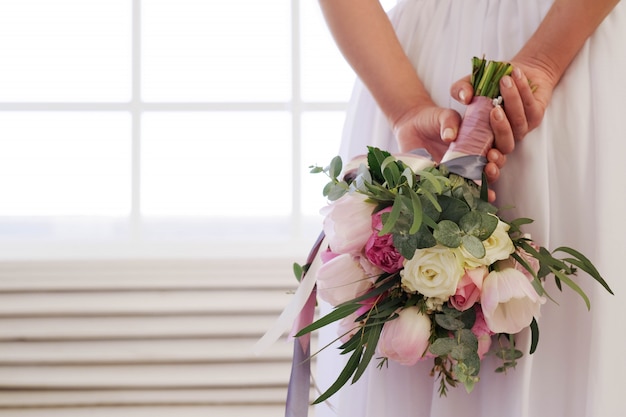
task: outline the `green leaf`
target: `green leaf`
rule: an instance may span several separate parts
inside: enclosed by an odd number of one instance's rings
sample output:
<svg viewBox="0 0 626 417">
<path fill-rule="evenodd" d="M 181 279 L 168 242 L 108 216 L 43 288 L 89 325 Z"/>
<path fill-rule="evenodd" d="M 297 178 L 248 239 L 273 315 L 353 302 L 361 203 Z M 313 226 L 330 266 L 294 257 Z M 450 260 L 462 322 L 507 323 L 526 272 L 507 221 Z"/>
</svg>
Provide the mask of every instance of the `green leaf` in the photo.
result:
<svg viewBox="0 0 626 417">
<path fill-rule="evenodd" d="M 467 346 L 471 348 L 475 353 L 478 348 L 478 340 L 476 336 L 469 328 L 465 328 L 457 331 L 456 333 L 456 337 L 459 343 Z"/>
<path fill-rule="evenodd" d="M 383 151 L 378 148 L 372 147 L 368 147 L 368 153 L 367 157 L 368 165 L 372 174 L 374 180 L 381 183 L 385 181 L 382 173 L 381 166 L 382 162 L 388 157 L 390 156 L 390 153 Z"/>
<path fill-rule="evenodd" d="M 331 161 L 329 169 L 329 174 L 332 179 L 335 180 L 338 178 L 341 173 L 342 169 L 342 160 L 340 156 L 335 156 Z"/>
<path fill-rule="evenodd" d="M 383 227 L 378 236 L 382 236 L 391 232 L 393 229 L 400 216 L 402 207 L 402 202 L 401 197 L 397 196 L 393 203 L 392 209 L 388 216 L 383 216 Z"/>
<path fill-rule="evenodd" d="M 407 187 L 406 189 L 409 195 L 412 208 L 413 220 L 411 227 L 408 234 L 416 234 L 421 226 L 423 214 L 421 201 L 417 194 L 410 188 Z"/>
<path fill-rule="evenodd" d="M 539 337 L 539 329 L 538 324 L 535 318 L 533 316 L 533 319 L 530 325 L 531 333 L 531 344 L 529 353 L 532 354 L 534 353 L 538 345 Z"/>
<path fill-rule="evenodd" d="M 463 321 L 457 319 L 445 314 L 439 313 L 435 315 L 435 322 L 441 327 L 447 330 L 451 330 L 452 331 L 462 329 L 465 327 Z"/>
<path fill-rule="evenodd" d="M 301 280 L 303 276 L 304 270 L 303 266 L 302 266 L 297 263 L 293 263 L 293 271 L 295 276 L 298 281 L 302 281 Z"/>
<path fill-rule="evenodd" d="M 415 181 L 415 175 L 412 170 L 408 167 L 406 167 L 403 171 L 401 175 L 401 178 L 405 178 L 406 180 L 407 185 L 412 189 Z"/>
<path fill-rule="evenodd" d="M 443 187 L 441 182 L 438 178 L 445 178 L 443 177 L 434 175 L 433 173 L 425 170 L 419 172 L 420 177 L 426 180 L 431 185 L 433 190 L 438 194 L 441 194 L 443 191 Z"/>
<path fill-rule="evenodd" d="M 484 246 L 481 240 L 475 236 L 469 235 L 464 235 L 461 239 L 463 247 L 473 256 L 478 259 L 482 259 L 486 255 L 486 251 Z"/>
<path fill-rule="evenodd" d="M 324 168 L 323 167 L 315 166 L 310 166 L 310 172 L 311 174 L 315 174 L 324 172 Z"/>
<path fill-rule="evenodd" d="M 433 355 L 437 356 L 441 356 L 448 355 L 452 350 L 458 344 L 456 340 L 447 336 L 446 338 L 438 338 L 430 345 L 429 350 Z"/>
<path fill-rule="evenodd" d="M 347 184 L 343 183 L 344 182 L 341 182 L 337 183 L 330 183 L 332 184 L 329 190 L 328 191 L 327 198 L 331 201 L 335 201 L 337 200 L 346 194 L 348 190 Z"/>
<path fill-rule="evenodd" d="M 574 262 L 570 259 L 567 260 L 581 269 L 586 272 L 591 276 L 605 288 L 610 294 L 614 295 L 611 289 L 602 277 L 591 261 L 581 253 L 572 248 L 568 247 L 559 247 L 553 251 L 556 252 L 564 252 L 569 254 L 579 260 L 581 262 Z"/>
<path fill-rule="evenodd" d="M 497 357 L 503 360 L 508 361 L 513 361 L 519 359 L 523 357 L 523 353 L 521 351 L 514 348 L 509 347 L 509 348 L 505 347 L 501 349 L 500 349 L 495 352 Z"/>
<path fill-rule="evenodd" d="M 471 211 L 462 217 L 459 222 L 459 226 L 466 234 L 475 236 L 481 240 L 485 240 L 491 236 L 498 224 L 498 217 L 485 213 L 477 211 Z"/>
<path fill-rule="evenodd" d="M 571 279 L 565 274 L 561 271 L 551 267 L 551 271 L 556 277 L 567 285 L 582 297 L 586 305 L 588 310 L 590 309 L 590 301 L 588 297 L 584 291 Z"/>
<path fill-rule="evenodd" d="M 447 247 L 456 248 L 460 246 L 462 241 L 462 232 L 457 224 L 449 220 L 443 220 L 438 223 L 438 227 L 434 230 L 433 235 L 436 240 L 441 244 Z"/>
<path fill-rule="evenodd" d="M 470 209 L 468 205 L 464 201 L 445 195 L 441 195 L 437 197 L 441 208 L 440 220 L 449 220 L 453 222 L 458 224 L 460 220 L 465 214 L 469 213 Z"/>
<path fill-rule="evenodd" d="M 355 349 L 349 360 L 347 362 L 344 368 L 337 379 L 328 389 L 328 390 L 318 397 L 312 404 L 319 404 L 327 399 L 335 393 L 343 386 L 344 386 L 356 370 L 359 364 L 363 351 L 363 346 L 358 347 L 360 348 Z"/>
<path fill-rule="evenodd" d="M 383 162 L 380 166 L 381 171 L 385 180 L 389 184 L 389 188 L 393 188 L 397 187 L 400 182 L 400 177 L 402 176 L 402 172 L 400 172 L 400 168 L 398 168 L 398 164 L 396 160 L 393 156 L 388 156 Z"/>
<path fill-rule="evenodd" d="M 367 366 L 376 351 L 376 349 L 383 325 L 382 323 L 375 325 L 367 330 L 368 336 L 367 334 L 366 348 L 364 353 L 358 366 L 353 378 L 352 383 L 355 383 L 360 378 L 367 368 Z"/>
<path fill-rule="evenodd" d="M 362 305 L 358 303 L 351 303 L 353 304 L 348 304 L 338 307 L 331 312 L 323 316 L 319 319 L 301 330 L 294 336 L 299 337 L 304 335 L 336 321 L 340 320 L 344 318 L 357 311 Z"/>
</svg>

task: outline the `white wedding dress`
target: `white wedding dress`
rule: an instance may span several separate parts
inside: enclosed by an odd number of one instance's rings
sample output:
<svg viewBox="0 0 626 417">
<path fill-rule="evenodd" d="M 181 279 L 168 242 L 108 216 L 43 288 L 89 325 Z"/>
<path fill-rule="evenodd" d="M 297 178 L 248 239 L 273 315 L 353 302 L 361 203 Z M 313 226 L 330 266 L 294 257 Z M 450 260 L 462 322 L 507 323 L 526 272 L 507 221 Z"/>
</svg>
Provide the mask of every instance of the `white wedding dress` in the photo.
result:
<svg viewBox="0 0 626 417">
<path fill-rule="evenodd" d="M 511 155 L 496 186 L 498 205 L 515 207 L 501 212 L 504 217 L 530 217 L 536 221 L 525 229 L 541 244 L 551 249 L 564 245 L 579 249 L 593 260 L 617 294 L 612 297 L 585 275 L 577 279 L 591 297 L 592 307 L 589 313 L 581 299 L 567 288 L 561 294 L 550 279 L 547 289 L 560 305 L 549 302 L 542 307 L 538 351 L 531 356 L 527 354 L 528 335 L 521 336 L 520 345 L 527 352 L 516 368 L 505 375 L 492 372 L 498 364 L 494 358 L 486 358 L 480 373 L 481 380 L 472 394 L 468 395 L 462 386 L 451 390 L 447 397 L 439 398 L 435 379 L 428 375 L 433 361 L 426 361 L 413 367 L 390 364 L 388 369 L 377 370 L 375 359 L 366 374 L 355 384 L 346 386 L 328 401 L 333 407 L 321 406 L 316 409 L 316 417 L 615 417 L 625 416 L 623 378 L 626 373 L 626 281 L 623 274 L 626 203 L 626 28 L 626 3 L 616 7 L 582 49 L 558 85 L 541 126 L 528 134 Z M 488 59 L 503 60 L 511 58 L 532 34 L 551 5 L 551 0 L 403 0 L 389 13 L 400 40 L 432 97 L 439 105 L 463 111 L 463 107 L 449 97 L 449 88 L 452 83 L 470 72 L 472 56 L 484 56 Z M 374 145 L 393 152 L 398 149 L 386 120 L 365 88 L 357 82 L 347 116 L 341 153 L 345 159 L 366 152 L 366 145 Z M 337 349 L 323 350 L 318 359 L 317 380 L 323 389 L 333 382 L 342 366 Z M 322 334 L 326 341 L 335 335 Z"/>
</svg>

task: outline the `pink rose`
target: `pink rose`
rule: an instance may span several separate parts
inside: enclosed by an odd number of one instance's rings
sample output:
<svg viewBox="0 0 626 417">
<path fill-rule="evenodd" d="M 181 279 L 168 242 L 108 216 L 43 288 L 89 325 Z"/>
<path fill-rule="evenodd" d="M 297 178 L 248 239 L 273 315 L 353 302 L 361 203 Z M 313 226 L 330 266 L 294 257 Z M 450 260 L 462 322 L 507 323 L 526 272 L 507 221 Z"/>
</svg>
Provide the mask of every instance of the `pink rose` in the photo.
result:
<svg viewBox="0 0 626 417">
<path fill-rule="evenodd" d="M 365 248 L 365 255 L 370 262 L 388 273 L 393 273 L 398 271 L 403 267 L 404 258 L 396 249 L 393 245 L 393 238 L 390 233 L 379 237 L 378 232 L 374 232 L 366 243 Z"/>
<path fill-rule="evenodd" d="M 399 317 L 385 323 L 379 339 L 378 350 L 381 355 L 404 365 L 413 365 L 423 358 L 428 347 L 431 330 L 431 321 L 429 317 L 421 313 L 419 307 L 411 307 L 403 309 L 399 313 Z"/>
<path fill-rule="evenodd" d="M 526 276 L 518 270 L 513 268 L 506 268 L 500 271 L 491 271 L 485 279 L 481 295 L 481 302 L 485 320 L 490 330 L 496 333 L 505 333 L 514 334 L 529 326 L 534 316 L 539 318 L 541 305 L 545 302 L 544 298 L 539 296 Z"/>
<path fill-rule="evenodd" d="M 370 289 L 372 283 L 360 265 L 357 259 L 348 254 L 343 254 L 337 256 L 320 266 L 317 272 L 317 283 L 318 293 L 321 299 L 334 306 L 353 299 L 362 295 Z"/>
<path fill-rule="evenodd" d="M 364 195 L 355 192 L 346 194 L 322 209 L 321 214 L 325 216 L 323 223 L 323 229 L 332 252 L 341 254 L 348 253 L 356 255 L 361 253 L 367 241 L 372 233 L 371 220 L 372 212 L 375 207 L 372 203 L 367 203 Z"/>
<path fill-rule="evenodd" d="M 488 273 L 488 269 L 485 267 L 478 267 L 478 268 L 466 270 L 464 275 L 458 284 L 456 293 L 449 300 L 454 308 L 460 311 L 464 311 L 470 308 L 479 300 L 483 282 Z"/>
<path fill-rule="evenodd" d="M 489 329 L 485 320 L 484 315 L 480 306 L 477 306 L 475 310 L 476 310 L 476 319 L 474 324 L 471 330 L 473 334 L 477 337 L 478 341 L 478 354 L 480 359 L 482 360 L 485 354 L 489 351 L 492 341 L 491 337 L 494 333 Z"/>
</svg>

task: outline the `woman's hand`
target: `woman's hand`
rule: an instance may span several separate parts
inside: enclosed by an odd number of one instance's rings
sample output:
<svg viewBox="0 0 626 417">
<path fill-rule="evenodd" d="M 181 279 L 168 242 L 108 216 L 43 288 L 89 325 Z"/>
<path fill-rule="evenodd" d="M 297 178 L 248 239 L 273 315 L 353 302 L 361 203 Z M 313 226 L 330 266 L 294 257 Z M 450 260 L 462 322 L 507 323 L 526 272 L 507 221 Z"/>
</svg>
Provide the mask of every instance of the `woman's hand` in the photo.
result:
<svg viewBox="0 0 626 417">
<path fill-rule="evenodd" d="M 438 107 L 433 103 L 409 111 L 393 124 L 393 130 L 401 151 L 405 152 L 418 148 L 424 148 L 432 155 L 435 161 L 439 162 L 447 150 L 450 143 L 456 139 L 462 118 L 457 112 L 451 109 Z M 506 155 L 498 149 L 492 148 L 487 155 L 488 161 L 484 169 L 488 182 L 492 183 L 499 178 L 500 170 L 506 162 Z M 495 201 L 495 193 L 489 189 L 489 201 Z M 501 139 L 502 144 L 507 142 Z"/>
<path fill-rule="evenodd" d="M 495 147 L 504 154 L 512 152 L 517 141 L 521 141 L 527 134 L 541 123 L 556 83 L 551 75 L 538 63 L 525 63 L 512 61 L 513 71 L 511 75 L 503 77 L 500 82 L 500 92 L 503 99 L 503 108 L 496 107 L 491 111 L 490 118 L 491 126 L 495 136 Z M 460 102 L 468 105 L 473 96 L 473 90 L 468 76 L 452 84 L 451 95 Z"/>
</svg>

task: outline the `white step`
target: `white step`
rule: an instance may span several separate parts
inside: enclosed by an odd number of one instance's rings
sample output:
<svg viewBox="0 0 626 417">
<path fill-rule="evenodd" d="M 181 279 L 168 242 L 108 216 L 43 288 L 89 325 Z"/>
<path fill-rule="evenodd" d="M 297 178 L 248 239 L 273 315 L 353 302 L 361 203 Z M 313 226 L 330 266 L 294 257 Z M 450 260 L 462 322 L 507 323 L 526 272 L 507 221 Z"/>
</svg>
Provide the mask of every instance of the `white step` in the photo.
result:
<svg viewBox="0 0 626 417">
<path fill-rule="evenodd" d="M 8 342 L 0 343 L 0 365 L 10 365 L 85 364 L 104 364 L 199 363 L 232 362 L 291 361 L 293 345 L 283 342 L 275 343 L 269 350 L 258 356 L 252 350 L 257 339 L 237 339 L 179 340 L 89 341 L 31 343 L 27 342 Z"/>
<path fill-rule="evenodd" d="M 99 366 L 78 365 L 46 366 L 0 366 L 0 389 L 18 389 L 22 390 L 47 389 L 158 389 L 169 388 L 173 389 L 247 387 L 270 387 L 283 386 L 287 383 L 292 365 L 288 362 L 234 363 L 159 365 L 120 365 L 110 364 Z"/>
<path fill-rule="evenodd" d="M 96 339 L 127 339 L 205 337 L 259 337 L 277 320 L 278 312 L 265 314 L 255 314 L 252 321 L 248 315 L 225 315 L 213 316 L 185 315 L 163 316 L 158 315 L 137 317 L 130 316 L 112 317 L 36 317 L 0 318 L 0 341 L 11 340 L 73 340 Z"/>
<path fill-rule="evenodd" d="M 8 293 L 0 294 L 0 317 L 21 316 L 78 316 L 133 315 L 184 314 L 263 314 L 280 312 L 291 300 L 292 295 L 280 290 L 262 291 L 249 290 L 231 291 L 217 290 L 215 291 L 164 291 L 142 292 L 69 292 L 49 294 L 45 293 Z"/>
<path fill-rule="evenodd" d="M 248 288 L 292 288 L 298 285 L 292 271 L 293 261 L 285 259 L 253 259 L 240 262 L 229 260 L 152 260 L 148 261 L 134 260 L 80 261 L 64 262 L 60 261 L 32 262 L 4 262 L 0 264 L 0 291 L 59 291 L 80 289 L 93 290 L 172 289 L 188 288 L 193 289 Z"/>
</svg>

